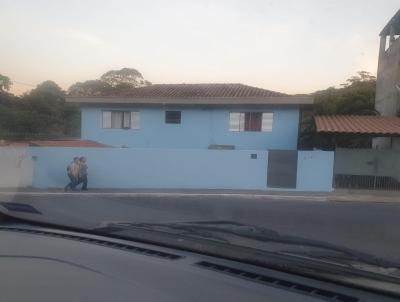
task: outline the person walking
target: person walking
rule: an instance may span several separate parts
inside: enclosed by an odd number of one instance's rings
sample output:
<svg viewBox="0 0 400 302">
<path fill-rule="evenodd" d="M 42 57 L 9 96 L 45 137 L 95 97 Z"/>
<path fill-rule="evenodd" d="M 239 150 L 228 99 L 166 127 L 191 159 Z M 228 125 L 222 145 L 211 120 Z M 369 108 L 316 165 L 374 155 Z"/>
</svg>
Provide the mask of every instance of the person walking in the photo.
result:
<svg viewBox="0 0 400 302">
<path fill-rule="evenodd" d="M 88 177 L 88 171 L 87 173 L 88 167 L 86 163 L 86 158 L 82 156 L 79 160 L 79 179 L 78 184 L 82 183 L 82 187 L 81 189 L 85 191 L 89 189 L 87 189 Z"/>
<path fill-rule="evenodd" d="M 70 180 L 70 182 L 64 187 L 64 191 L 67 192 L 69 188 L 70 189 L 74 191 L 75 189 L 76 191 L 76 185 L 78 184 L 79 162 L 80 164 L 79 157 L 74 157 L 72 162 L 67 166 L 67 174 Z"/>
</svg>

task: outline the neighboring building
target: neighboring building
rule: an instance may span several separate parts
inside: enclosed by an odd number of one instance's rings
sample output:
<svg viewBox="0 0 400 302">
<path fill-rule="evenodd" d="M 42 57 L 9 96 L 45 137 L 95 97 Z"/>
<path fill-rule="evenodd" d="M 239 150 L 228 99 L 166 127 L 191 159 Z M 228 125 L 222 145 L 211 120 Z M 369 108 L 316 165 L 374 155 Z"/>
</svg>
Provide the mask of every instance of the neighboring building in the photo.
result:
<svg viewBox="0 0 400 302">
<path fill-rule="evenodd" d="M 380 44 L 378 66 L 376 90 L 375 107 L 380 114 L 379 116 L 318 116 L 314 117 L 316 128 L 316 133 L 322 135 L 329 135 L 333 138 L 340 136 L 362 136 L 372 138 L 372 145 L 373 149 L 393 149 L 400 150 L 400 46 L 400 9 L 382 30 L 380 34 Z"/>
<path fill-rule="evenodd" d="M 400 33 L 400 9 L 382 30 L 380 34 L 380 43 L 377 80 L 375 108 L 383 116 L 399 116 L 400 112 L 400 41 L 399 37 Z M 378 138 L 374 140 L 374 147 L 380 149 L 391 148 L 400 149 L 400 138 Z"/>
<path fill-rule="evenodd" d="M 312 97 L 298 97 L 240 84 L 160 84 L 126 90 L 117 95 L 96 97 L 68 97 L 66 101 L 81 104 L 82 120 L 82 139 L 91 140 L 118 147 L 145 148 L 230 149 L 265 150 L 296 150 L 298 141 L 300 110 L 302 106 L 313 104 Z"/>
</svg>

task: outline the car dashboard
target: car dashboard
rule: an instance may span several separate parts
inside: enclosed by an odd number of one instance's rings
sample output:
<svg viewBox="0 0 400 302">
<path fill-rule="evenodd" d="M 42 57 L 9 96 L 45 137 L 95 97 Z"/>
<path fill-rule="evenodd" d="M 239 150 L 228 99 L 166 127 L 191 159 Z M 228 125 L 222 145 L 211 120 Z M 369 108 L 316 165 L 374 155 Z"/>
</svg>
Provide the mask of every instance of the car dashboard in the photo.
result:
<svg viewBox="0 0 400 302">
<path fill-rule="evenodd" d="M 238 262 L 185 251 L 125 240 L 21 224 L 0 225 L 0 256 L 1 276 L 0 289 L 2 301 L 146 301 L 271 301 L 341 301 L 345 302 L 370 301 L 397 301 L 394 298 L 309 278 Z"/>
</svg>

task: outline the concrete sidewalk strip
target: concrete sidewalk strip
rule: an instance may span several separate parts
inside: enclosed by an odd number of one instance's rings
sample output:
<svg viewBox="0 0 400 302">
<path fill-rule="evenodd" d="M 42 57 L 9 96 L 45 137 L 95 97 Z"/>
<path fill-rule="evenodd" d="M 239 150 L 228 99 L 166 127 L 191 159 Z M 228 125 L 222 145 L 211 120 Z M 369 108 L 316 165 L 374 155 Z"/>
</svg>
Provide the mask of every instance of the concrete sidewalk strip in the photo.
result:
<svg viewBox="0 0 400 302">
<path fill-rule="evenodd" d="M 333 196 L 328 198 L 329 201 L 334 202 L 344 202 L 342 203 L 351 202 L 355 202 L 376 203 L 400 203 L 400 196 L 398 197 L 378 196 L 358 195 L 358 196 L 351 195 L 349 196 Z"/>
<path fill-rule="evenodd" d="M 78 191 L 74 192 L 65 192 L 53 189 L 49 190 L 37 189 L 16 191 L 9 189 L 0 191 L 0 196 L 6 196 L 9 198 L 15 195 L 22 196 L 29 196 L 36 197 L 45 196 L 49 197 L 54 196 L 99 197 L 130 197 L 134 198 L 147 197 L 154 197 L 158 198 L 167 197 L 207 197 L 238 198 L 278 200 L 326 201 L 333 202 L 400 202 L 400 192 L 371 191 L 353 190 L 338 190 L 328 193 L 303 192 L 285 191 L 251 191 L 229 190 L 178 190 L 168 189 L 162 190 L 158 189 L 114 190 L 94 189 L 87 192 Z"/>
<path fill-rule="evenodd" d="M 308 201 L 306 200 L 315 201 L 327 201 L 327 196 L 290 195 L 276 194 L 239 193 L 216 193 L 194 192 L 79 192 L 39 192 L 35 191 L 31 192 L 19 192 L 5 191 L 0 193 L 0 196 L 29 196 L 36 197 L 45 196 L 49 197 L 54 196 L 54 197 L 61 196 L 98 197 L 159 197 L 157 198 L 166 197 L 212 197 L 235 198 L 267 199 L 272 200 L 299 200 Z"/>
</svg>

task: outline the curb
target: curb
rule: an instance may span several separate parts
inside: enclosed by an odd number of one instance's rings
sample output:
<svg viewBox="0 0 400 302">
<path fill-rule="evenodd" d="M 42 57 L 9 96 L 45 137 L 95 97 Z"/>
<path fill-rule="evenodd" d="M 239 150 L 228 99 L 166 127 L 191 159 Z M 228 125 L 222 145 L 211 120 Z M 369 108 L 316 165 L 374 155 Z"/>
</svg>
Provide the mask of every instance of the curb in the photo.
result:
<svg viewBox="0 0 400 302">
<path fill-rule="evenodd" d="M 16 196 L 24 196 L 39 197 L 43 196 L 52 197 L 68 196 L 81 197 L 104 197 L 108 198 L 117 197 L 156 197 L 154 198 L 171 197 L 182 198 L 187 197 L 230 198 L 252 199 L 256 199 L 260 200 L 264 199 L 273 200 L 291 200 L 312 201 L 327 202 L 350 203 L 400 203 L 400 196 L 384 196 L 362 195 L 355 195 L 351 194 L 347 195 L 306 195 L 280 194 L 246 193 L 234 192 L 230 193 L 224 192 L 219 193 L 215 192 L 204 193 L 194 192 L 79 192 L 39 192 L 35 191 L 31 192 L 24 192 L 0 191 L 0 197 L 3 196 L 11 197 Z"/>
<path fill-rule="evenodd" d="M 362 196 L 362 195 L 357 197 L 351 196 L 338 196 L 328 197 L 328 201 L 331 202 L 348 203 L 352 202 L 365 203 L 399 203 L 400 205 L 400 196 L 398 197 L 377 196 Z"/>
<path fill-rule="evenodd" d="M 174 197 L 213 197 L 236 198 L 264 199 L 266 198 L 274 200 L 283 200 L 326 201 L 329 199 L 325 196 L 290 195 L 263 194 L 249 193 L 207 193 L 187 192 L 183 193 L 167 192 L 117 192 L 113 193 L 109 192 L 0 192 L 0 196 L 30 196 L 34 197 L 47 196 L 56 196 L 97 197 L 95 196 L 104 197 Z"/>
</svg>

